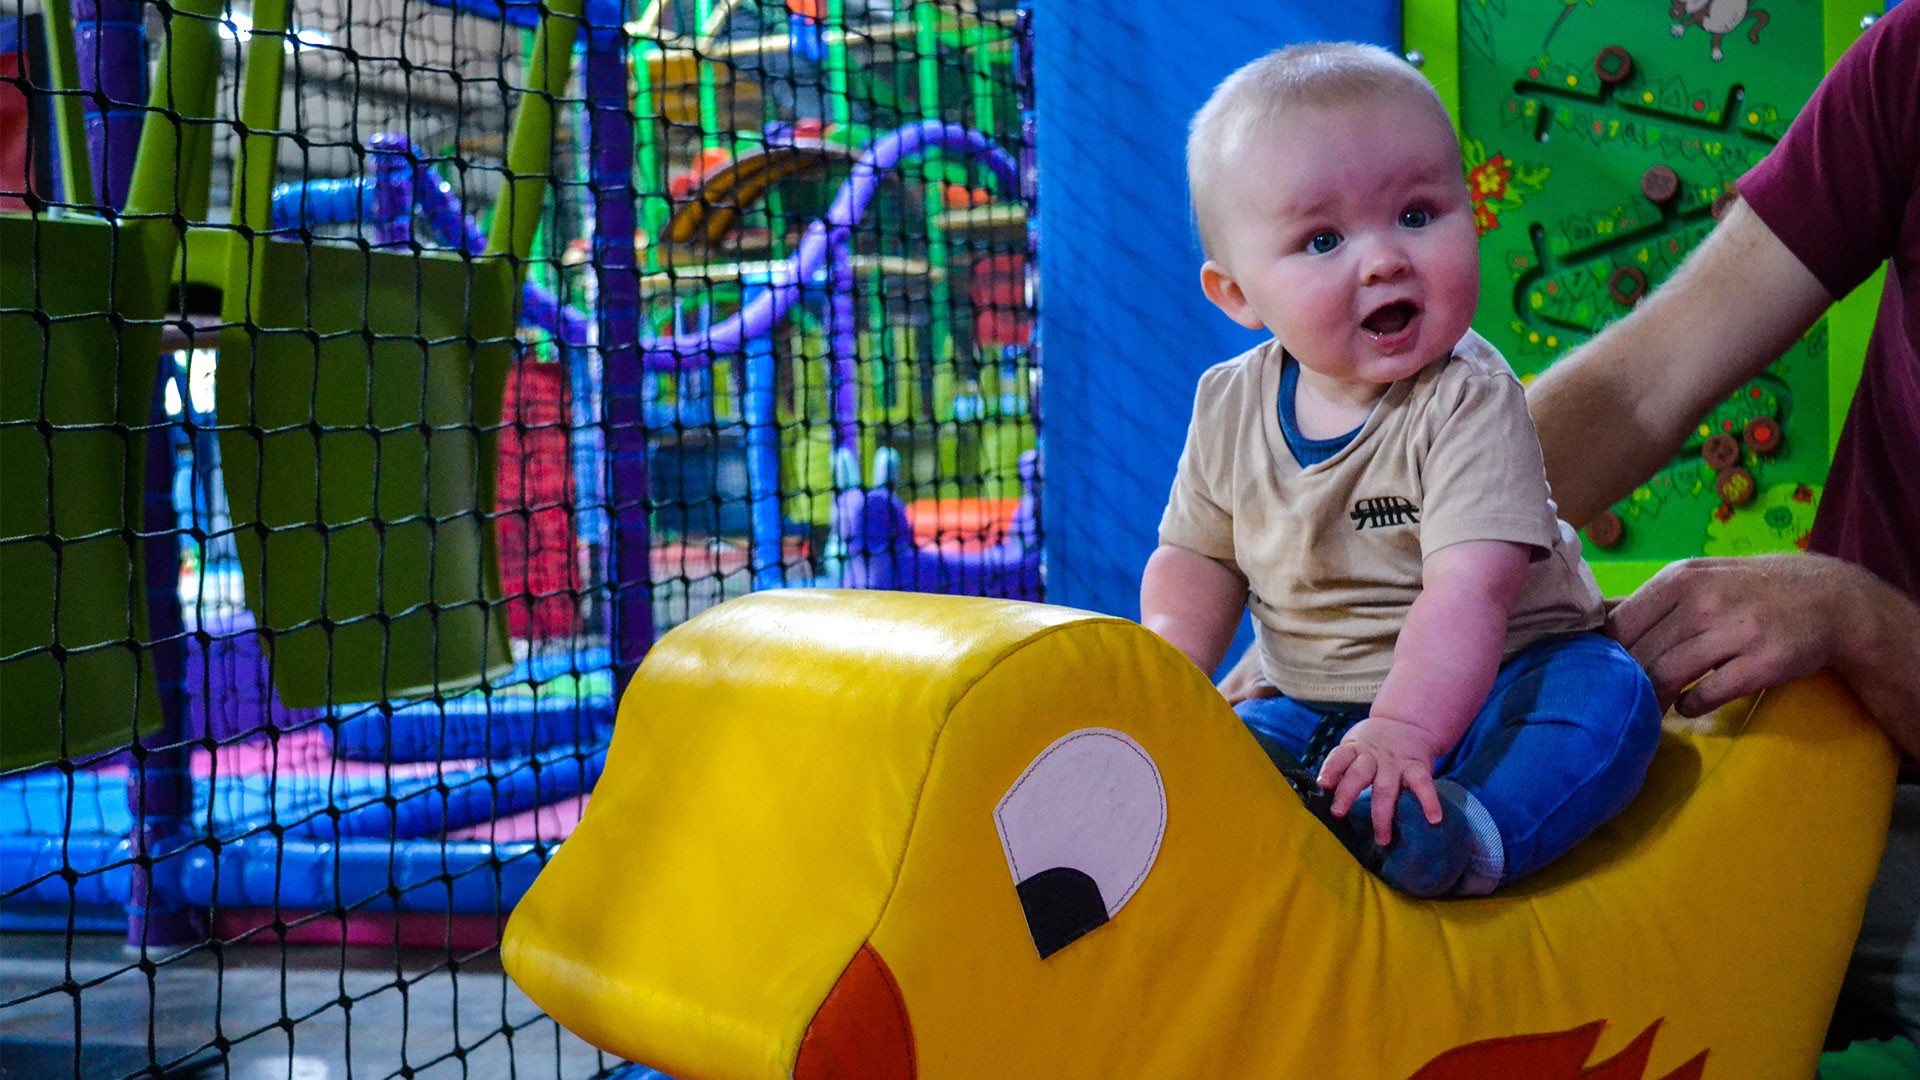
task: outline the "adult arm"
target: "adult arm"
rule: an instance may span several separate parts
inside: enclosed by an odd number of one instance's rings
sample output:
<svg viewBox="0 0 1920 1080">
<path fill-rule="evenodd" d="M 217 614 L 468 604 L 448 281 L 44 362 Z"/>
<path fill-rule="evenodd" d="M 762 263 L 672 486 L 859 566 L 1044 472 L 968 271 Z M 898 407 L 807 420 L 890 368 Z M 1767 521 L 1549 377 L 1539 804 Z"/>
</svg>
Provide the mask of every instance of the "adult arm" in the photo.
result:
<svg viewBox="0 0 1920 1080">
<path fill-rule="evenodd" d="M 1735 202 L 1724 219 L 1672 277 L 1630 313 L 1544 372 L 1529 388 L 1528 400 L 1545 456 L 1548 478 L 1563 518 L 1577 526 L 1586 524 L 1670 461 L 1704 415 L 1746 381 L 1759 374 L 1812 326 L 1834 300 L 1823 284 L 1743 202 Z"/>
<path fill-rule="evenodd" d="M 1548 477 L 1565 519 L 1584 524 L 1671 459 L 1703 414 L 1783 352 L 1832 302 L 1826 288 L 1743 202 L 1739 203 L 1679 271 L 1634 312 L 1552 367 L 1529 389 L 1529 402 L 1545 453 Z M 1695 716 L 1748 693 L 1830 666 L 1844 679 L 1876 719 L 1909 754 L 1920 754 L 1920 611 L 1910 599 L 1861 568 L 1826 557 L 1787 555 L 1757 558 L 1688 560 L 1668 567 L 1613 610 L 1608 625 L 1652 676 L 1663 703 Z"/>
<path fill-rule="evenodd" d="M 1376 840 L 1383 846 L 1391 841 L 1393 812 L 1401 789 L 1414 791 L 1431 823 L 1441 821 L 1441 806 L 1432 781 L 1432 764 L 1456 745 L 1489 695 L 1502 657 L 1510 614 L 1525 582 L 1531 548 L 1506 541 L 1468 541 L 1441 548 L 1424 559 L 1422 585 L 1396 641 L 1393 665 L 1366 719 L 1355 725 L 1328 756 L 1317 782 L 1334 791 L 1333 814 L 1343 817 L 1368 785 L 1374 789 L 1372 809 Z"/>
<path fill-rule="evenodd" d="M 1180 650 L 1203 671 L 1210 674 L 1221 662 L 1233 638 L 1246 603 L 1248 580 L 1231 566 L 1184 547 L 1163 543 L 1152 554 L 1142 575 L 1141 594 L 1142 623 Z"/>
</svg>

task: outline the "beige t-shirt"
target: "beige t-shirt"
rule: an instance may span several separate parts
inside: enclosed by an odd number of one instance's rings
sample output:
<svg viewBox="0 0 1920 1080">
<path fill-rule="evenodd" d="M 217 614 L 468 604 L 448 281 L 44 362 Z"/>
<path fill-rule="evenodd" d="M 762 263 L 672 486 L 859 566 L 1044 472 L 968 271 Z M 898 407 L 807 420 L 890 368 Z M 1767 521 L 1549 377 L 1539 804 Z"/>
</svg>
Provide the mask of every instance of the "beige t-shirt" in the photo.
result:
<svg viewBox="0 0 1920 1080">
<path fill-rule="evenodd" d="M 1390 669 L 1395 640 L 1422 583 L 1422 558 L 1453 543 L 1500 539 L 1536 548 L 1524 589 L 1510 618 L 1504 658 L 1548 635 L 1593 629 L 1602 623 L 1601 596 L 1572 529 L 1557 519 L 1522 387 L 1496 350 L 1472 334 L 1455 354 L 1390 387 L 1347 447 L 1326 461 L 1303 470 L 1286 446 L 1277 415 L 1283 351 L 1273 340 L 1202 374 L 1185 447 L 1159 533 L 1160 540 L 1232 565 L 1247 578 L 1264 674 L 1282 693 L 1314 702 L 1372 702 Z"/>
</svg>

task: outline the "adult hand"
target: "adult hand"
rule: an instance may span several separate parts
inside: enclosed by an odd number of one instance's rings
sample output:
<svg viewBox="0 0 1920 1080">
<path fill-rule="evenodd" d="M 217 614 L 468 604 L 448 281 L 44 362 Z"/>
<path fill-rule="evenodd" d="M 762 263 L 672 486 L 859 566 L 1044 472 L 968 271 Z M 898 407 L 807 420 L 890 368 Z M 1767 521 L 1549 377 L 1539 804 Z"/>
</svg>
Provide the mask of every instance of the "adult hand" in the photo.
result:
<svg viewBox="0 0 1920 1080">
<path fill-rule="evenodd" d="M 1789 554 L 1736 558 L 1699 558 L 1670 564 L 1610 612 L 1607 628 L 1648 672 L 1663 709 L 1674 706 L 1684 716 L 1699 716 L 1738 698 L 1818 670 L 1831 662 L 1850 606 L 1847 600 L 1857 568 L 1828 557 Z"/>
<path fill-rule="evenodd" d="M 1249 647 L 1243 653 L 1232 669 L 1220 681 L 1217 688 L 1232 706 L 1248 700 L 1282 696 L 1280 691 L 1264 678 L 1259 661 L 1257 648 Z"/>
<path fill-rule="evenodd" d="M 1370 785 L 1373 789 L 1372 814 L 1376 842 L 1384 847 L 1391 842 L 1394 811 L 1402 789 L 1413 791 L 1431 825 L 1440 823 L 1443 811 L 1432 777 L 1432 764 L 1436 757 L 1432 733 L 1410 722 L 1375 715 L 1353 726 L 1328 756 L 1316 780 L 1321 788 L 1334 791 L 1332 814 L 1344 818 L 1356 800 Z"/>
</svg>

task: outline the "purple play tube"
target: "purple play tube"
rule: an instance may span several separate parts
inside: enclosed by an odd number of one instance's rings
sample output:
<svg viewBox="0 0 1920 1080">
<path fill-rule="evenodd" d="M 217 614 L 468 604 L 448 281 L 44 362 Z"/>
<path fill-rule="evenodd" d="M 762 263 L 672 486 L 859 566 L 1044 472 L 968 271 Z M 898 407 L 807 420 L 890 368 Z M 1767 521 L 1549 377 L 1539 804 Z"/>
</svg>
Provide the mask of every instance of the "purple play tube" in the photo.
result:
<svg viewBox="0 0 1920 1080">
<path fill-rule="evenodd" d="M 878 189 L 880 180 L 906 159 L 932 149 L 961 153 L 987 167 L 1007 190 L 1015 190 L 1019 177 L 1017 162 L 982 133 L 954 124 L 925 120 L 901 127 L 873 141 L 860 155 L 824 219 L 810 225 L 794 255 L 772 275 L 768 288 L 743 306 L 735 316 L 702 330 L 643 342 L 644 361 L 650 370 L 693 370 L 710 364 L 715 356 L 743 352 L 746 340 L 768 334 L 800 297 L 803 285 L 827 269 L 830 279 L 829 335 L 833 366 L 832 414 L 835 452 L 857 456 L 859 433 L 857 410 L 857 332 L 853 318 L 852 233 Z"/>
<path fill-rule="evenodd" d="M 145 856 L 176 841 L 187 831 L 192 789 L 185 770 L 184 630 L 179 595 L 171 583 L 181 560 L 172 485 L 173 469 L 171 431 L 161 391 L 168 381 L 160 369 L 150 398 L 141 525 L 146 537 L 140 548 L 146 584 L 147 654 L 155 670 L 161 725 L 136 743 L 135 765 L 124 783 L 134 819 L 128 837 L 132 868 L 122 895 L 128 915 L 128 945 L 136 947 L 192 941 L 195 929 L 173 898 L 155 886 Z M 77 0 L 72 9 L 74 44 L 94 192 L 63 192 L 69 202 L 124 209 L 147 110 L 148 85 L 143 6 L 135 0 Z M 176 207 L 177 212 L 197 213 L 205 208 Z"/>
<path fill-rule="evenodd" d="M 64 199 L 82 205 L 89 200 L 118 209 L 125 207 L 148 96 L 143 5 L 136 0 L 77 0 L 72 6 L 75 55 L 79 76 L 88 151 L 95 190 L 90 193 L 64 192 Z"/>
<path fill-rule="evenodd" d="M 365 141 L 371 160 L 371 222 L 374 242 L 388 246 L 405 247 L 413 241 L 414 211 L 416 196 L 413 180 L 419 160 L 410 141 L 403 135 L 389 133 L 374 135 Z M 456 243 L 463 231 L 458 230 L 443 238 L 443 243 Z"/>
<path fill-rule="evenodd" d="M 600 516 L 611 547 L 603 609 L 617 686 L 629 682 L 653 640 L 650 502 L 647 463 L 649 449 L 643 400 L 644 366 L 639 350 L 640 298 L 635 249 L 637 191 L 633 174 L 636 151 L 636 126 L 629 92 L 624 0 L 587 0 L 584 8 L 586 45 L 583 68 L 589 167 L 587 185 L 593 209 L 592 249 L 597 291 L 596 315 L 601 349 L 604 452 L 608 514 Z"/>
<path fill-rule="evenodd" d="M 835 497 L 834 530 L 848 545 L 841 585 L 847 588 L 923 592 L 1033 600 L 1043 600 L 1037 515 L 1040 480 L 1037 453 L 1027 450 L 1018 461 L 1023 493 L 1007 535 L 996 544 L 974 551 L 948 551 L 917 545 L 906 510 L 898 496 L 883 487 L 842 491 Z"/>
<path fill-rule="evenodd" d="M 476 223 L 466 213 L 452 185 L 422 160 L 420 153 L 403 135 L 389 133 L 369 138 L 367 147 L 376 157 L 376 184 L 390 175 L 393 182 L 380 185 L 385 191 L 402 190 L 411 178 L 411 206 L 436 240 L 474 255 L 484 252 L 487 240 Z M 522 323 L 550 330 L 562 347 L 583 347 L 589 343 L 586 319 L 573 309 L 562 306 L 551 292 L 530 282 L 524 286 Z M 411 169 L 381 169 L 380 160 L 405 162 Z M 404 208 L 405 200 L 395 199 L 390 203 L 378 203 L 378 209 Z"/>
</svg>

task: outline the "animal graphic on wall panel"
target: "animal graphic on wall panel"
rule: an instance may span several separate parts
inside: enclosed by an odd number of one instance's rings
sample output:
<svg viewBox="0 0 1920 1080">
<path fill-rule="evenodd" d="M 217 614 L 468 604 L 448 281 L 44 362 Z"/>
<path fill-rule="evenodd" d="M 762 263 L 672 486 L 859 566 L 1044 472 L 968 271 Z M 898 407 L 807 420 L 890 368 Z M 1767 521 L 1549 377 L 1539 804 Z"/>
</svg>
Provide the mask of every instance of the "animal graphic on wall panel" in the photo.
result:
<svg viewBox="0 0 1920 1080">
<path fill-rule="evenodd" d="M 1750 19 L 1755 22 L 1747 34 L 1749 42 L 1758 45 L 1760 32 L 1772 18 L 1765 10 L 1749 7 L 1748 0 L 1672 0 L 1669 12 L 1671 18 L 1681 20 L 1672 27 L 1674 37 L 1683 37 L 1688 26 L 1699 25 L 1711 35 L 1711 58 L 1716 61 L 1723 60 L 1722 38 Z"/>
</svg>

